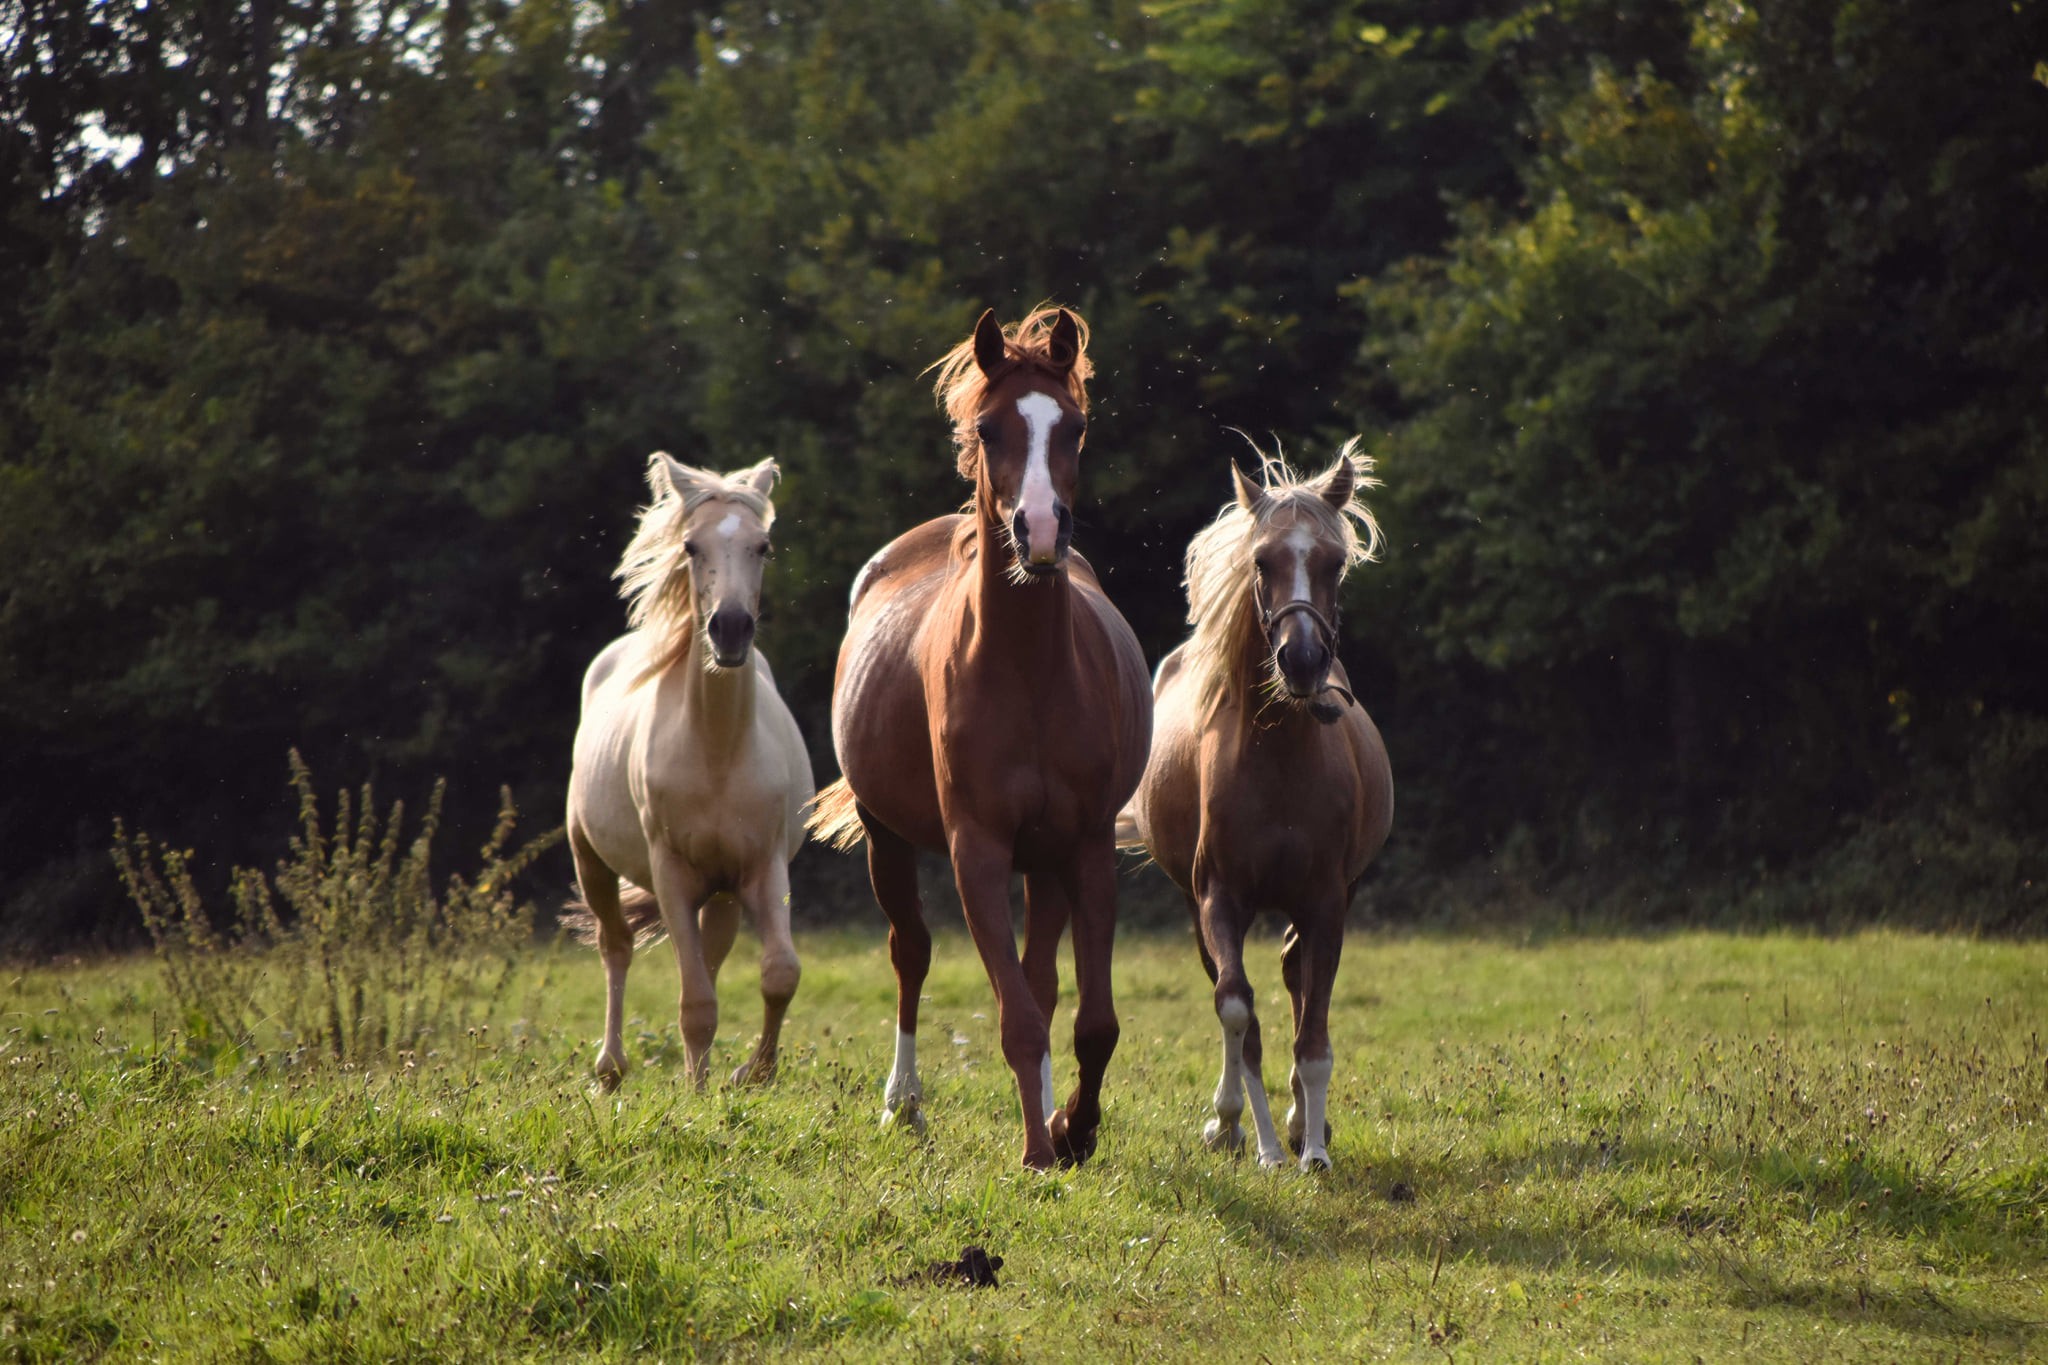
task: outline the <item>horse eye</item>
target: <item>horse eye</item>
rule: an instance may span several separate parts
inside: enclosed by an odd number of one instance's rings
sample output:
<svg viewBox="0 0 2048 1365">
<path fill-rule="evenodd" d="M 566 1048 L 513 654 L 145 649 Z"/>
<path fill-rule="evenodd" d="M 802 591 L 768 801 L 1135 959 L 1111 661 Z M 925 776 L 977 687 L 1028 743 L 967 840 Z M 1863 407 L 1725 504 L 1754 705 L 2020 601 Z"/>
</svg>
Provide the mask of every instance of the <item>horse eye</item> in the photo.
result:
<svg viewBox="0 0 2048 1365">
<path fill-rule="evenodd" d="M 683 544 L 683 551 L 687 556 L 694 557 L 699 553 L 699 549 L 696 543 L 691 540 L 685 540 Z"/>
<path fill-rule="evenodd" d="M 755 553 L 759 556 L 765 558 L 772 556 L 772 547 L 770 542 L 764 540 L 755 547 Z"/>
<path fill-rule="evenodd" d="M 985 445 L 993 445 L 998 441 L 999 429 L 996 423 L 989 421 L 984 421 L 978 424 L 977 433 L 979 440 Z"/>
</svg>

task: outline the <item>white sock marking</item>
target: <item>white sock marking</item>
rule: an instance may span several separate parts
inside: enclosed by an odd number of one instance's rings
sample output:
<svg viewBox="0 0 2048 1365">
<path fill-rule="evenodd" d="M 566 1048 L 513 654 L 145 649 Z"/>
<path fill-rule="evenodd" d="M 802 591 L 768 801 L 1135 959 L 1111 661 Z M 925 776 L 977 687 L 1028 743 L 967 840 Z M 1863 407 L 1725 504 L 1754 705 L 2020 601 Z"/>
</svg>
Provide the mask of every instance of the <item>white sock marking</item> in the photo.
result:
<svg viewBox="0 0 2048 1365">
<path fill-rule="evenodd" d="M 1042 1060 L 1041 1071 L 1042 1114 L 1048 1121 L 1056 1108 L 1052 1075 L 1052 1066 L 1049 1053 Z"/>
<path fill-rule="evenodd" d="M 907 1100 L 921 1100 L 921 1086 L 917 1076 L 915 1035 L 899 1029 L 897 1033 L 894 1060 L 890 1076 L 885 1088 L 885 1112 L 893 1112 L 901 1108 Z"/>
<path fill-rule="evenodd" d="M 1325 1145 L 1325 1129 L 1328 1086 L 1333 1069 L 1333 1059 L 1328 1057 L 1298 1061 L 1295 1072 L 1302 1084 L 1302 1125 L 1300 1169 L 1307 1172 L 1319 1165 L 1326 1170 L 1331 1164 Z"/>
</svg>

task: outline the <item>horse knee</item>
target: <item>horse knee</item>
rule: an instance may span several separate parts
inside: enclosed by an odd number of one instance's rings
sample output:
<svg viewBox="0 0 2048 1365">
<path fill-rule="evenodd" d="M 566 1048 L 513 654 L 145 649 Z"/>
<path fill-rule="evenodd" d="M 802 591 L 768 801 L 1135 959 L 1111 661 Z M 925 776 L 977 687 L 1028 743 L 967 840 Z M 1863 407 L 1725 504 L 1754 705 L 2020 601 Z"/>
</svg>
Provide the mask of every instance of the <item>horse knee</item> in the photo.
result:
<svg viewBox="0 0 2048 1365">
<path fill-rule="evenodd" d="M 772 1002 L 787 1003 L 796 992 L 801 976 L 800 962 L 794 951 L 785 949 L 764 955 L 761 966 L 761 990 L 764 998 Z"/>
<path fill-rule="evenodd" d="M 1021 1073 L 1028 1070 L 1035 1074 L 1042 1060 L 1050 1056 L 1050 1036 L 1047 1022 L 1033 1008 L 1028 1017 L 1017 1017 L 1022 1011 L 1008 1011 L 1011 1016 L 1002 1020 L 1000 1031 L 1001 1048 L 1007 1064 Z"/>
<path fill-rule="evenodd" d="M 1218 1019 L 1225 1032 L 1233 1034 L 1244 1033 L 1251 1025 L 1254 1017 L 1252 993 L 1247 982 L 1239 978 L 1226 977 L 1218 981 L 1215 991 L 1215 1008 Z"/>
<path fill-rule="evenodd" d="M 716 1034 L 718 1018 L 718 1006 L 715 998 L 704 1000 L 685 1000 L 679 1008 L 679 1024 L 685 1040 L 695 1051 L 707 1047 Z"/>
</svg>

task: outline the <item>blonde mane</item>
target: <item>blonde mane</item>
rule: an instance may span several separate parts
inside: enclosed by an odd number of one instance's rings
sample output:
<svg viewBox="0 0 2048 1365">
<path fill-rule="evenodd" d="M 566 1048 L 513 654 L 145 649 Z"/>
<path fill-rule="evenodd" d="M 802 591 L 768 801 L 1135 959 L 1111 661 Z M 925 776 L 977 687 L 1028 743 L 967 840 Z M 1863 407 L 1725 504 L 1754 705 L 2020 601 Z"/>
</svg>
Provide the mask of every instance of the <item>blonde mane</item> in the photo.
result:
<svg viewBox="0 0 2048 1365">
<path fill-rule="evenodd" d="M 926 370 L 938 372 L 934 389 L 940 405 L 953 422 L 957 469 L 963 478 L 975 478 L 979 445 L 976 424 L 989 385 L 975 358 L 972 334 Z M 1064 310 L 1071 316 L 1077 329 L 1078 341 L 1075 363 L 1065 376 L 1069 397 L 1085 415 L 1088 407 L 1085 385 L 1093 370 L 1086 354 L 1090 330 L 1080 315 L 1051 304 L 1042 304 L 1021 321 L 1004 329 L 1005 358 L 1012 363 L 1034 366 L 1056 377 L 1060 371 L 1052 358 L 1050 341 L 1053 328 Z"/>
<path fill-rule="evenodd" d="M 1343 554 L 1339 580 L 1358 564 L 1377 560 L 1382 542 L 1380 527 L 1358 494 L 1380 483 L 1370 475 L 1375 461 L 1358 450 L 1361 438 L 1353 437 L 1340 449 L 1339 460 L 1350 462 L 1353 476 L 1352 494 L 1340 510 L 1323 497 L 1330 474 L 1304 478 L 1291 471 L 1278 452 L 1267 454 L 1246 438 L 1258 458 L 1264 497 L 1257 518 L 1234 499 L 1188 546 L 1184 579 L 1193 631 L 1182 649 L 1183 664 L 1197 683 L 1197 713 L 1205 724 L 1226 699 L 1242 703 L 1251 680 L 1240 676 L 1239 663 L 1259 630 L 1254 599 L 1251 553 L 1255 531 L 1268 524 L 1291 525 L 1301 518 L 1322 538 L 1340 543 Z"/>
<path fill-rule="evenodd" d="M 648 478 L 654 501 L 640 511 L 635 532 L 613 576 L 620 582 L 619 593 L 629 604 L 629 627 L 650 637 L 642 680 L 666 669 L 688 651 L 699 629 L 689 561 L 682 548 L 689 519 L 700 506 L 715 499 L 730 502 L 753 512 L 767 529 L 775 516 L 770 498 L 754 484 L 766 470 L 771 479 L 780 470 L 772 458 L 730 474 L 684 465 L 660 451 L 648 457 Z"/>
</svg>

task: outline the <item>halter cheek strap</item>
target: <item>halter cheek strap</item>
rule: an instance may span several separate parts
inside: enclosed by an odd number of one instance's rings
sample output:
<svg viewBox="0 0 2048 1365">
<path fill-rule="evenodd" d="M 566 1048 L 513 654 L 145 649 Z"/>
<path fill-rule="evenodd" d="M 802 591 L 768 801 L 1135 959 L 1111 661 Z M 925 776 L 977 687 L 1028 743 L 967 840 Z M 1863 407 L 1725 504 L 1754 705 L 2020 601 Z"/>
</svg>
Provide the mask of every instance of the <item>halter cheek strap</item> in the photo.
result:
<svg viewBox="0 0 2048 1365">
<path fill-rule="evenodd" d="M 1307 616 L 1315 628 L 1321 641 L 1333 661 L 1337 654 L 1337 629 L 1335 623 L 1324 615 L 1308 599 L 1294 599 L 1268 615 L 1263 604 L 1255 599 L 1261 626 L 1271 651 L 1273 633 L 1288 616 L 1298 614 Z M 1342 708 L 1333 703 L 1321 700 L 1321 692 L 1334 692 L 1351 706 L 1358 705 L 1355 695 L 1348 688 L 1327 680 L 1307 707 L 1313 716 L 1324 724 L 1334 723 L 1342 714 Z"/>
</svg>

